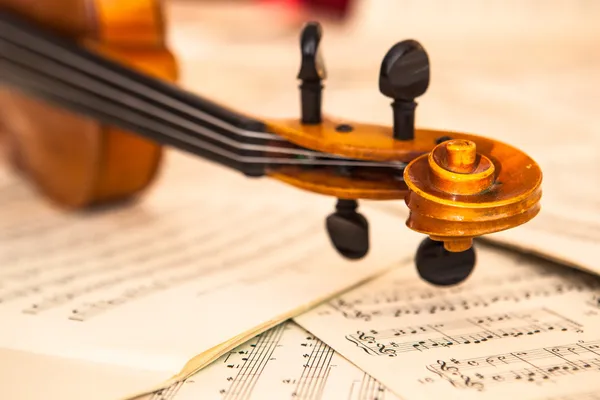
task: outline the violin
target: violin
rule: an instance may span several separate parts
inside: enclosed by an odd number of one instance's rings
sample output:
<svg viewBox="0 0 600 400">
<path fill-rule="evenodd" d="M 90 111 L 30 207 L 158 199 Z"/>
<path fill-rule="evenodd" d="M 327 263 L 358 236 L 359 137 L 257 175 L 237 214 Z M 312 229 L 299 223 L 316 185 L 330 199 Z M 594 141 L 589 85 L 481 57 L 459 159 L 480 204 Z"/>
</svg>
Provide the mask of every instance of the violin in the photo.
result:
<svg viewBox="0 0 600 400">
<path fill-rule="evenodd" d="M 343 258 L 354 260 L 366 257 L 369 249 L 369 222 L 358 211 L 358 200 L 403 200 L 408 208 L 407 227 L 426 236 L 416 251 L 415 264 L 422 279 L 434 285 L 455 285 L 468 278 L 476 262 L 472 239 L 527 223 L 540 212 L 542 173 L 537 163 L 524 152 L 500 141 L 471 134 L 415 127 L 416 99 L 425 93 L 430 83 L 430 62 L 426 50 L 415 40 L 402 40 L 391 47 L 381 62 L 378 86 L 381 93 L 391 99 L 393 124 L 386 126 L 337 119 L 322 112 L 322 96 L 326 72 L 321 51 L 322 27 L 316 22 L 307 22 L 300 34 L 301 65 L 299 69 L 300 115 L 292 119 L 257 118 L 177 87 L 177 60 L 165 43 L 165 23 L 161 2 L 154 0 L 52 0 L 38 8 L 24 0 L 0 0 L 1 110 L 1 121 L 12 162 L 31 179 L 46 197 L 68 209 L 80 209 L 129 198 L 142 192 L 155 178 L 165 146 L 177 148 L 244 174 L 247 178 L 270 178 L 306 191 L 336 198 L 335 211 L 326 218 L 325 226 L 333 246 Z"/>
</svg>

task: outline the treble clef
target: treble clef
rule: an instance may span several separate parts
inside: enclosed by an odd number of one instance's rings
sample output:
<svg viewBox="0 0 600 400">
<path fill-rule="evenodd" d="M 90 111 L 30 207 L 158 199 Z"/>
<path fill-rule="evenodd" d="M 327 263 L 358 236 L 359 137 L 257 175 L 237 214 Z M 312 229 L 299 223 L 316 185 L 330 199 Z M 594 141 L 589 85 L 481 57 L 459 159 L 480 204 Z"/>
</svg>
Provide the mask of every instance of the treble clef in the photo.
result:
<svg viewBox="0 0 600 400">
<path fill-rule="evenodd" d="M 385 344 L 379 343 L 377 346 L 379 350 L 379 353 L 389 355 L 387 356 L 393 357 L 397 356 L 396 350 L 389 348 L 387 348 Z"/>
<path fill-rule="evenodd" d="M 363 341 L 365 341 L 370 344 L 375 343 L 375 338 L 372 336 L 367 336 L 365 332 L 359 331 L 357 331 L 358 336 L 358 340 Z"/>
<path fill-rule="evenodd" d="M 479 391 L 481 391 L 484 389 L 484 385 L 480 382 L 471 380 L 471 378 L 467 376 L 461 375 L 461 376 L 464 380 L 465 385 L 470 388 L 473 388 Z"/>
<path fill-rule="evenodd" d="M 448 366 L 446 362 L 442 360 L 437 360 L 437 362 L 440 366 L 440 369 L 445 372 L 449 372 L 455 374 L 457 374 L 459 371 L 457 367 L 452 366 Z"/>
</svg>

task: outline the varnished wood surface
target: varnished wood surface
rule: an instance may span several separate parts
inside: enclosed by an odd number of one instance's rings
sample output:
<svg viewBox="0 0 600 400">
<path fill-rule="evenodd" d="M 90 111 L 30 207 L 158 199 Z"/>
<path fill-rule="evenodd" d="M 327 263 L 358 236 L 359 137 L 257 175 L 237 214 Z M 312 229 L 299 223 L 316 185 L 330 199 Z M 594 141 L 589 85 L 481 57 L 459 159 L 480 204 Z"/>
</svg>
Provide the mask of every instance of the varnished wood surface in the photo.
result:
<svg viewBox="0 0 600 400">
<path fill-rule="evenodd" d="M 402 200 L 408 192 L 407 186 L 401 179 L 401 174 L 394 175 L 377 171 L 371 171 L 364 173 L 353 171 L 351 177 L 340 174 L 335 168 L 313 170 L 290 166 L 269 169 L 268 176 L 297 188 L 336 198 L 350 199 L 387 200 Z"/>
<path fill-rule="evenodd" d="M 63 34 L 73 37 L 83 37 L 87 35 L 91 35 L 95 30 L 95 26 L 89 23 L 88 12 L 88 8 L 85 1 L 77 0 L 61 0 L 55 1 L 52 7 L 39 7 L 39 2 L 36 0 L 1 0 L 0 6 L 5 7 L 10 10 L 20 14 L 27 15 L 33 21 Z"/>
<path fill-rule="evenodd" d="M 399 141 L 394 139 L 391 124 L 382 125 L 358 123 L 354 120 L 337 120 L 324 116 L 322 124 L 316 125 L 302 125 L 301 120 L 297 118 L 291 119 L 283 119 L 267 120 L 267 125 L 271 131 L 298 145 L 319 151 L 363 160 L 378 161 L 395 161 L 408 162 L 425 153 L 432 150 L 436 143 L 436 139 L 445 136 L 445 132 L 420 131 L 415 133 L 415 139 L 410 141 Z M 353 129 L 349 132 L 340 132 L 335 128 L 343 124 L 351 125 Z"/>
<path fill-rule="evenodd" d="M 37 186 L 40 194 L 62 206 L 77 208 L 120 199 L 142 192 L 155 177 L 162 159 L 163 149 L 155 143 L 141 137 L 58 108 L 14 90 L 3 87 L 0 91 L 0 100 L 4 147 L 8 148 L 9 159 L 17 165 L 24 178 L 33 180 Z M 122 0 L 118 2 L 99 0 L 53 0 L 49 7 L 32 7 L 29 1 L 1 0 L 0 6 L 8 8 L 48 29 L 60 32 L 110 58 L 169 81 L 177 79 L 176 60 L 166 46 L 163 13 L 160 0 Z"/>
</svg>

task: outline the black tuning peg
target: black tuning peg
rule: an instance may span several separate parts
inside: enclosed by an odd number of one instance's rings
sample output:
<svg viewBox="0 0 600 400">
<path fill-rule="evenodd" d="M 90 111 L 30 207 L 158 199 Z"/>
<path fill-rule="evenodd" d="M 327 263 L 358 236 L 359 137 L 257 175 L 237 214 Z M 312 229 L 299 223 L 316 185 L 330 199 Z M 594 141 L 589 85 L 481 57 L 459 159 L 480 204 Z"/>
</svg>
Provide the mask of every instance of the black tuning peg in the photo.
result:
<svg viewBox="0 0 600 400">
<path fill-rule="evenodd" d="M 310 22 L 305 25 L 302 31 L 300 40 L 301 54 L 301 65 L 300 70 L 297 76 L 302 82 L 300 86 L 301 95 L 302 124 L 317 124 L 321 123 L 322 89 L 323 89 L 322 80 L 326 78 L 326 73 L 324 64 L 319 47 L 322 35 L 322 30 L 320 24 L 316 22 Z"/>
<path fill-rule="evenodd" d="M 338 199 L 336 207 L 336 212 L 330 215 L 326 220 L 326 227 L 332 244 L 341 255 L 349 259 L 358 259 L 362 258 L 368 253 L 369 247 L 369 227 L 368 222 L 364 216 L 357 212 L 358 203 L 354 200 L 342 199 Z"/>
<path fill-rule="evenodd" d="M 429 86 L 430 77 L 429 58 L 423 47 L 417 42 L 413 40 L 405 40 L 394 45 L 387 53 L 382 61 L 379 79 L 379 89 L 382 94 L 395 100 L 392 104 L 394 116 L 394 138 L 398 140 L 410 140 L 414 139 L 415 109 L 417 104 L 414 99 L 424 94 Z"/>
<path fill-rule="evenodd" d="M 471 274 L 474 269 L 476 261 L 476 254 L 473 247 L 465 251 L 459 252 L 450 252 L 444 248 L 444 243 L 440 241 L 434 241 L 428 237 L 423 240 L 416 253 L 415 261 L 419 275 L 425 281 L 434 285 L 441 286 L 451 286 L 465 281 Z"/>
</svg>

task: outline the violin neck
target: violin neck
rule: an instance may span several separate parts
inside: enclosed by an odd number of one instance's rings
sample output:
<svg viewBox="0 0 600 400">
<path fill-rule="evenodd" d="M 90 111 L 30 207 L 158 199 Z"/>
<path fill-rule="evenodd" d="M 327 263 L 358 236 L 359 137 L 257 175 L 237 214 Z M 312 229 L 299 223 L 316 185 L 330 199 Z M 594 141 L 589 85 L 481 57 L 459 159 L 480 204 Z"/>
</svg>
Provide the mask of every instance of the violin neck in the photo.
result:
<svg viewBox="0 0 600 400">
<path fill-rule="evenodd" d="M 148 138 L 161 144 L 174 147 L 197 155 L 241 172 L 248 176 L 263 176 L 268 162 L 264 152 L 272 141 L 282 145 L 283 139 L 267 132 L 264 122 L 240 114 L 183 90 L 176 86 L 139 72 L 100 56 L 57 35 L 44 31 L 25 22 L 5 11 L 0 9 L 0 82 L 56 105 Z"/>
</svg>

